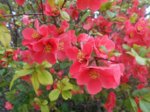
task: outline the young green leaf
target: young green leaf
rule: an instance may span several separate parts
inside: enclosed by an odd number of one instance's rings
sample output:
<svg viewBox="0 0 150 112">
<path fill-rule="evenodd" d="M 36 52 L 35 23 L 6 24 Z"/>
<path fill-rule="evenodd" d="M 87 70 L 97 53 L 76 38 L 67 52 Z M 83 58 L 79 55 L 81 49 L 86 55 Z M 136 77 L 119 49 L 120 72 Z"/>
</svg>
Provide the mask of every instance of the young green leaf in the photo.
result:
<svg viewBox="0 0 150 112">
<path fill-rule="evenodd" d="M 42 105 L 41 107 L 40 105 L 41 112 L 50 112 L 48 106 L 49 105 Z"/>
<path fill-rule="evenodd" d="M 14 81 L 21 77 L 28 75 L 33 73 L 33 70 L 31 69 L 25 70 L 27 69 L 23 70 L 16 71 L 14 76 L 13 77 L 12 81 L 10 83 L 10 87 L 9 88 L 11 89 L 14 83 Z"/>
<path fill-rule="evenodd" d="M 10 46 L 11 38 L 9 30 L 4 26 L 2 25 L 0 25 L 0 41 L 4 47 L 9 47 Z"/>
<path fill-rule="evenodd" d="M 37 90 L 38 90 L 40 85 L 36 74 L 34 73 L 31 78 L 31 80 L 34 90 L 36 93 L 37 95 Z"/>
<path fill-rule="evenodd" d="M 72 95 L 70 91 L 62 91 L 62 95 L 63 99 L 67 100 L 72 97 Z"/>
<path fill-rule="evenodd" d="M 49 97 L 50 101 L 56 101 L 58 98 L 60 94 L 60 91 L 57 89 L 52 90 L 49 94 Z"/>
<path fill-rule="evenodd" d="M 70 21 L 70 17 L 69 14 L 65 11 L 60 11 L 61 16 L 64 20 L 69 21 Z"/>
<path fill-rule="evenodd" d="M 140 100 L 140 103 L 139 104 L 142 111 L 143 112 L 149 112 L 150 110 L 150 102 L 148 102 L 144 100 Z"/>
<path fill-rule="evenodd" d="M 37 73 L 37 77 L 40 83 L 40 84 L 45 85 L 51 85 L 53 83 L 53 79 L 52 76 L 48 71 L 44 70 L 38 70 Z"/>
</svg>

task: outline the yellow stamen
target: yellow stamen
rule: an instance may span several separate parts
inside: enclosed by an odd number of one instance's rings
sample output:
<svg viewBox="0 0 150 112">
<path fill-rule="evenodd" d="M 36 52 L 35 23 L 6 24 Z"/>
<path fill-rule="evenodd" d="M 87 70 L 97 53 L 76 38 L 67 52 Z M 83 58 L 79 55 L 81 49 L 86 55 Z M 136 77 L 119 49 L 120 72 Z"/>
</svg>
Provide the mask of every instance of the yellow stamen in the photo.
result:
<svg viewBox="0 0 150 112">
<path fill-rule="evenodd" d="M 95 79 L 99 78 L 100 75 L 98 75 L 100 74 L 95 71 L 91 71 L 89 74 L 89 75 L 91 79 Z"/>
<path fill-rule="evenodd" d="M 47 53 L 51 52 L 52 48 L 51 45 L 47 44 L 49 45 L 46 45 L 44 51 Z"/>
<path fill-rule="evenodd" d="M 83 60 L 85 57 L 83 53 L 84 52 L 79 51 L 77 55 L 77 58 L 79 62 Z"/>
<path fill-rule="evenodd" d="M 40 35 L 36 32 L 35 32 L 32 34 L 32 38 L 36 38 L 35 39 L 40 37 Z"/>
</svg>

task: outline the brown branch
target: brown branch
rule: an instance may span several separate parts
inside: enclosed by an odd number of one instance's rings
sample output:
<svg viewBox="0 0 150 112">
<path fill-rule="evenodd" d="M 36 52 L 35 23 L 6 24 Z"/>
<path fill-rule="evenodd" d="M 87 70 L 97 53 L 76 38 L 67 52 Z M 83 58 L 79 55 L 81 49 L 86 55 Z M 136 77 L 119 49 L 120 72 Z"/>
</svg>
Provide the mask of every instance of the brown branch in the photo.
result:
<svg viewBox="0 0 150 112">
<path fill-rule="evenodd" d="M 34 9 L 33 4 L 32 6 L 32 2 L 29 2 L 29 4 L 31 8 L 34 13 L 36 12 Z"/>
<path fill-rule="evenodd" d="M 13 13 L 13 9 L 9 2 L 8 0 L 6 3 L 9 9 L 10 13 L 10 15 L 13 15 L 11 16 L 13 21 L 14 27 L 13 29 L 9 23 L 9 28 L 11 32 L 12 38 L 13 43 L 14 47 L 17 47 L 18 39 L 17 37 L 19 36 L 17 29 L 17 27 L 15 17 Z"/>
<path fill-rule="evenodd" d="M 43 4 L 42 0 L 40 0 L 40 1 L 42 8 L 42 14 L 43 20 L 46 24 L 46 19 L 44 15 L 44 11 Z"/>
<path fill-rule="evenodd" d="M 62 3 L 61 9 L 62 9 L 67 1 L 68 0 L 64 0 L 63 5 Z"/>
<path fill-rule="evenodd" d="M 104 60 L 105 61 L 109 61 L 113 63 L 121 63 L 119 62 L 105 58 L 99 57 L 95 57 L 95 59 Z"/>
<path fill-rule="evenodd" d="M 4 17 L 12 17 L 16 16 L 29 15 L 42 15 L 42 13 L 28 13 L 26 14 L 13 14 L 1 15 Z"/>
</svg>

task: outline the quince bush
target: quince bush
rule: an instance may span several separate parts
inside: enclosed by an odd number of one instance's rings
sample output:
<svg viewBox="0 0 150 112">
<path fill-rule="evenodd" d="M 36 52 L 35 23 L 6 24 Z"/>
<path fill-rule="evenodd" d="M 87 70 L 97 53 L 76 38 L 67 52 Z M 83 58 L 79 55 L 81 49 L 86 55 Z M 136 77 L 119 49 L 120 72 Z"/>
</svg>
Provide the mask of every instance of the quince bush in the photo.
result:
<svg viewBox="0 0 150 112">
<path fill-rule="evenodd" d="M 0 109 L 15 112 L 33 112 L 37 111 L 46 112 L 98 112 L 102 111 L 113 112 L 127 111 L 132 112 L 149 112 L 150 106 L 150 90 L 149 86 L 150 70 L 150 20 L 146 11 L 148 5 L 148 1 L 136 0 L 17 0 L 13 1 L 5 1 L 0 4 L 0 46 L 0 69 L 0 90 L 1 88 L 0 96 L 3 99 L 2 104 Z"/>
</svg>

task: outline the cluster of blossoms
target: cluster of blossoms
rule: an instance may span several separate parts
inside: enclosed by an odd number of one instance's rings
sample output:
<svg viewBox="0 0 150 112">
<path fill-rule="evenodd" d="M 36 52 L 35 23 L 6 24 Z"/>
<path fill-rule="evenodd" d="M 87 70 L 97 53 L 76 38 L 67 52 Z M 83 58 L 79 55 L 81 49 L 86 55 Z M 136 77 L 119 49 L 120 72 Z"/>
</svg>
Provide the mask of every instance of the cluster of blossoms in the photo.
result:
<svg viewBox="0 0 150 112">
<path fill-rule="evenodd" d="M 22 32 L 24 39 L 22 44 L 28 48 L 28 50 L 22 51 L 21 52 L 22 57 L 24 62 L 27 62 L 31 64 L 35 62 L 40 63 L 44 62 L 42 61 L 47 61 L 52 64 L 55 64 L 57 60 L 59 61 L 63 61 L 67 59 L 68 59 L 74 63 L 70 66 L 70 71 L 71 77 L 76 79 L 78 84 L 87 86 L 88 92 L 91 94 L 96 94 L 101 91 L 102 88 L 116 88 L 120 83 L 120 79 L 123 74 L 124 67 L 123 64 L 115 64 L 111 62 L 100 62 L 100 58 L 108 58 L 108 53 L 109 53 L 115 49 L 115 44 L 112 40 L 111 41 L 107 35 L 94 37 L 88 35 L 84 33 L 83 33 L 78 36 L 75 35 L 75 31 L 73 30 L 67 30 L 69 25 L 66 21 L 63 21 L 62 24 L 60 28 L 56 28 L 56 26 L 46 25 L 42 25 L 40 26 L 38 21 L 36 19 L 35 24 L 36 29 L 30 28 L 25 28 Z M 59 29 L 63 29 L 62 30 L 60 34 Z M 115 57 L 111 57 L 112 61 Z M 107 51 L 103 50 L 105 48 Z"/>
<path fill-rule="evenodd" d="M 145 8 L 137 8 L 139 4 L 138 0 L 132 0 L 133 6 L 126 10 L 127 13 L 122 13 L 119 9 L 110 7 L 111 12 L 116 12 L 116 15 L 113 17 L 106 17 L 99 11 L 100 14 L 96 17 L 95 11 L 96 11 L 103 7 L 109 2 L 112 6 L 116 6 L 116 4 L 120 4 L 124 1 L 120 0 L 111 3 L 108 0 L 77 0 L 76 7 L 73 2 L 68 8 L 63 8 L 64 4 L 54 4 L 51 0 L 47 0 L 38 8 L 43 7 L 43 16 L 47 17 L 47 23 L 40 23 L 38 19 L 30 19 L 27 15 L 23 16 L 23 22 L 26 27 L 22 31 L 23 40 L 21 44 L 27 48 L 24 50 L 17 50 L 14 54 L 14 60 L 18 60 L 18 53 L 20 57 L 21 55 L 21 60 L 31 65 L 35 63 L 41 64 L 46 61 L 53 65 L 65 62 L 66 60 L 71 62 L 68 72 L 70 79 L 75 79 L 76 83 L 80 88 L 84 87 L 87 92 L 92 95 L 95 95 L 102 91 L 102 89 L 113 89 L 117 88 L 120 84 L 129 82 L 131 77 L 139 79 L 139 84 L 136 88 L 140 89 L 144 87 L 148 84 L 149 74 L 148 68 L 145 63 L 147 62 L 146 59 L 150 57 L 150 54 L 146 50 L 140 57 L 139 53 L 143 52 L 136 49 L 140 47 L 144 49 L 148 49 L 150 45 L 150 21 L 144 17 L 144 12 Z M 106 103 L 105 108 L 110 112 L 114 108 L 116 100 L 116 96 L 114 92 L 110 92 Z M 83 11 L 88 9 L 89 15 L 83 20 L 79 20 L 84 18 L 81 17 Z M 25 4 L 25 0 L 16 0 L 19 6 Z M 67 75 L 60 72 L 59 73 L 62 77 Z M 49 71 L 53 74 L 55 67 Z M 142 60 L 142 64 L 138 64 L 139 59 Z M 51 90 L 50 85 L 47 85 L 48 90 Z M 72 19 L 68 21 L 68 15 Z M 58 19 L 59 16 L 64 19 Z M 124 48 L 123 44 L 124 45 L 129 48 Z M 35 24 L 31 27 L 30 27 L 32 23 Z M 62 8 L 58 5 L 62 5 Z M 55 86 L 55 83 L 52 85 Z M 53 88 L 56 89 L 57 87 Z"/>
</svg>

